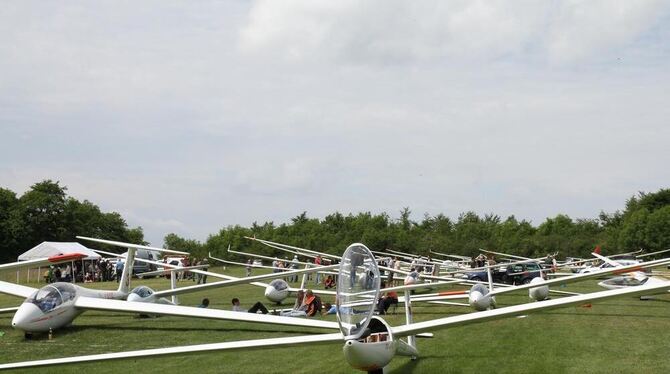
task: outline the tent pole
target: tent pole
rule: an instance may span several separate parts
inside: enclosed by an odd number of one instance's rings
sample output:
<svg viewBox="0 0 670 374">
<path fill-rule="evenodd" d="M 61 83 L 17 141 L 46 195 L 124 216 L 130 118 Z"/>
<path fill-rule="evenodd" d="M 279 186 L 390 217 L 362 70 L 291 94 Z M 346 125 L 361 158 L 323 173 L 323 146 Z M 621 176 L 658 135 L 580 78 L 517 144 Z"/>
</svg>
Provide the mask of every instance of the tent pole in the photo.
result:
<svg viewBox="0 0 670 374">
<path fill-rule="evenodd" d="M 41 271 L 41 266 L 39 266 L 38 269 L 38 275 L 37 280 L 38 284 L 40 282 L 41 274 L 42 274 Z"/>
</svg>

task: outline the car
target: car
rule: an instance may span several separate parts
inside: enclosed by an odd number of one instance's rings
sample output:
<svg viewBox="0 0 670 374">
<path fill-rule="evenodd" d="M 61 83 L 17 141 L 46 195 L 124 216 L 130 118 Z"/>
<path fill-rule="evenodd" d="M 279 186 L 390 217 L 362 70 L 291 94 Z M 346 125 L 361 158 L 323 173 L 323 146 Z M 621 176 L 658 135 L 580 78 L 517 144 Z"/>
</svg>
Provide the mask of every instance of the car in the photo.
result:
<svg viewBox="0 0 670 374">
<path fill-rule="evenodd" d="M 145 262 L 135 261 L 133 267 L 133 277 L 140 273 L 149 272 L 157 270 L 155 265 L 146 263 Z M 138 258 L 154 261 L 156 261 L 160 258 L 160 254 L 156 252 L 147 250 L 137 249 L 135 257 Z"/>
<path fill-rule="evenodd" d="M 541 276 L 541 269 L 539 264 L 532 262 L 528 263 L 521 263 L 510 265 L 506 267 L 493 269 L 491 272 L 493 282 L 511 284 L 528 284 L 533 278 Z M 488 275 L 486 271 L 472 271 L 464 273 L 468 280 L 477 281 L 488 282 Z"/>
</svg>

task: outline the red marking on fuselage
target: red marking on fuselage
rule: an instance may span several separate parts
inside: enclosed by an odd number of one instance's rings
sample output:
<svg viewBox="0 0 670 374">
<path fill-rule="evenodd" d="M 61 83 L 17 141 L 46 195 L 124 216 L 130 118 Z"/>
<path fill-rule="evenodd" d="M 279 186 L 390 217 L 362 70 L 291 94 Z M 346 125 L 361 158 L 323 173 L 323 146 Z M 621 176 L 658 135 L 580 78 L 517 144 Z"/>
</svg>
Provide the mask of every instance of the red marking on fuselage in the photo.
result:
<svg viewBox="0 0 670 374">
<path fill-rule="evenodd" d="M 29 322 L 32 322 L 30 323 L 43 321 L 45 320 L 48 320 L 56 316 L 58 316 L 66 312 L 64 311 L 66 310 L 60 310 L 56 313 L 51 312 L 40 318 L 35 319 Z"/>
<path fill-rule="evenodd" d="M 466 291 L 447 291 L 443 292 L 439 292 L 438 295 L 441 296 L 458 295 L 465 294 L 468 292 Z"/>
<path fill-rule="evenodd" d="M 625 270 L 616 270 L 615 269 L 614 274 L 623 274 L 631 272 L 642 271 L 643 269 L 642 267 L 638 266 L 636 266 L 636 267 Z"/>
</svg>

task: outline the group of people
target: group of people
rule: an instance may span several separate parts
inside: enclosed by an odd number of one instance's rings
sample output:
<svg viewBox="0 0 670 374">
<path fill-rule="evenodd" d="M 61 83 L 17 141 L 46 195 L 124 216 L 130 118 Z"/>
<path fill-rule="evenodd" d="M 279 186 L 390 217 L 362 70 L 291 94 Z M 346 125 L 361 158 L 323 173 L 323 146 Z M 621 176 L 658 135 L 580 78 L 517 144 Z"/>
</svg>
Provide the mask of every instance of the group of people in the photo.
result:
<svg viewBox="0 0 670 374">
<path fill-rule="evenodd" d="M 196 282 L 199 284 L 206 284 L 208 276 L 206 274 L 198 273 L 190 271 L 183 271 L 178 273 L 177 278 L 178 281 L 189 280 Z M 186 267 L 199 266 L 203 266 L 203 270 L 207 270 L 209 263 L 207 258 L 200 259 L 194 258 L 182 258 L 180 266 Z M 165 277 L 170 277 L 170 275 L 166 273 Z"/>
<path fill-rule="evenodd" d="M 322 308 L 321 300 L 319 296 L 314 294 L 312 290 L 309 289 L 305 291 L 299 291 L 297 296 L 296 303 L 293 309 L 282 313 L 285 316 L 300 316 L 313 317 L 321 312 Z M 232 310 L 238 312 L 258 313 L 267 314 L 270 312 L 265 305 L 259 301 L 255 302 L 250 308 L 246 309 L 241 306 L 241 302 L 238 298 L 234 298 L 231 300 L 232 306 Z M 207 300 L 207 305 L 209 305 L 209 300 Z"/>
<path fill-rule="evenodd" d="M 281 259 L 275 257 L 271 264 L 273 273 L 282 273 L 280 272 L 299 270 L 301 263 L 295 254 L 293 258 L 290 262 L 287 258 Z M 323 278 L 321 273 L 316 272 L 314 275 L 314 284 L 319 285 L 323 282 L 323 286 L 327 289 L 336 288 L 336 283 L 335 279 L 331 274 Z M 245 265 L 246 275 L 247 277 L 251 276 L 253 265 L 252 259 L 248 259 Z M 299 278 L 298 274 L 290 274 L 284 279 L 288 282 L 298 282 Z M 317 255 L 314 259 L 314 263 L 315 267 L 322 266 L 323 260 L 321 256 Z M 308 282 L 312 280 L 312 273 L 307 273 L 307 280 Z"/>
<path fill-rule="evenodd" d="M 479 255 L 473 258 L 472 257 L 471 264 L 470 263 L 471 268 L 478 268 L 483 267 L 488 265 L 491 266 L 497 264 L 493 255 L 491 255 L 488 257 L 483 254 L 479 254 Z"/>
<path fill-rule="evenodd" d="M 125 261 L 121 259 L 109 259 L 103 258 L 98 260 L 84 261 L 85 262 L 76 261 L 62 265 L 51 265 L 42 275 L 44 279 L 47 283 L 62 282 L 78 282 L 82 283 L 103 282 L 116 280 L 119 283 L 125 265 Z M 177 280 L 183 280 L 187 279 L 202 284 L 207 283 L 207 275 L 188 271 L 178 273 Z M 199 259 L 194 258 L 192 259 L 184 258 L 179 265 L 184 267 L 193 266 L 204 266 L 203 270 L 206 270 L 209 265 L 207 258 Z M 169 277 L 168 273 L 165 277 Z"/>
<path fill-rule="evenodd" d="M 103 259 L 92 261 L 86 261 L 82 264 L 81 262 L 77 261 L 63 265 L 51 265 L 43 274 L 44 279 L 47 283 L 62 282 L 81 282 L 85 283 L 111 281 L 117 278 L 117 271 L 119 279 L 123 268 L 121 261 L 117 261 L 121 264 L 120 272 L 110 259 Z"/>
</svg>

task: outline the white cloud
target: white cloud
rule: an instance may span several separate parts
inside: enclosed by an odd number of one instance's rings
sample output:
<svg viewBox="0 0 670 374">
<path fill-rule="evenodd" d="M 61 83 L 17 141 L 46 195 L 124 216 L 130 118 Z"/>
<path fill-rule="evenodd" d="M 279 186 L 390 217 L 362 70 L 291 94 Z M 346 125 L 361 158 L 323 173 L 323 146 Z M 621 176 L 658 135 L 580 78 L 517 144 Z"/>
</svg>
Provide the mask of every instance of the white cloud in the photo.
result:
<svg viewBox="0 0 670 374">
<path fill-rule="evenodd" d="M 49 8 L 40 2 L 15 2 L 0 18 L 0 185 L 21 192 L 44 177 L 62 181 L 74 196 L 126 215 L 131 226 L 142 225 L 150 241 L 157 246 L 168 231 L 203 240 L 224 225 L 269 220 L 283 222 L 305 210 L 312 216 L 334 212 L 387 211 L 393 214 L 406 205 L 417 214 L 443 212 L 453 216 L 466 209 L 539 220 L 563 211 L 573 216 L 592 216 L 600 210 L 617 210 L 634 191 L 659 189 L 670 177 L 667 167 L 669 70 L 664 36 L 670 34 L 665 2 L 538 2 L 458 1 L 441 2 L 267 1 L 138 6 L 133 2 L 105 5 L 77 1 Z"/>
<path fill-rule="evenodd" d="M 547 39 L 547 51 L 551 60 L 558 62 L 572 62 L 592 58 L 617 47 L 627 45 L 643 32 L 653 27 L 656 21 L 667 12 L 669 3 L 661 0 L 635 1 L 609 1 L 605 0 L 589 1 L 570 0 L 562 2 L 550 21 L 551 25 Z"/>
<path fill-rule="evenodd" d="M 241 33 L 240 43 L 242 50 L 251 53 L 278 55 L 290 61 L 328 59 L 348 63 L 391 63 L 399 61 L 428 60 L 438 58 L 474 61 L 489 60 L 503 57 L 547 59 L 556 63 L 570 63 L 596 58 L 612 49 L 625 46 L 654 24 L 657 19 L 667 12 L 668 3 L 660 0 L 634 1 L 574 1 L 552 2 L 524 1 L 424 1 L 420 2 L 400 1 L 340 1 L 336 2 L 299 0 L 284 2 L 262 0 L 254 3 L 247 24 Z"/>
</svg>

